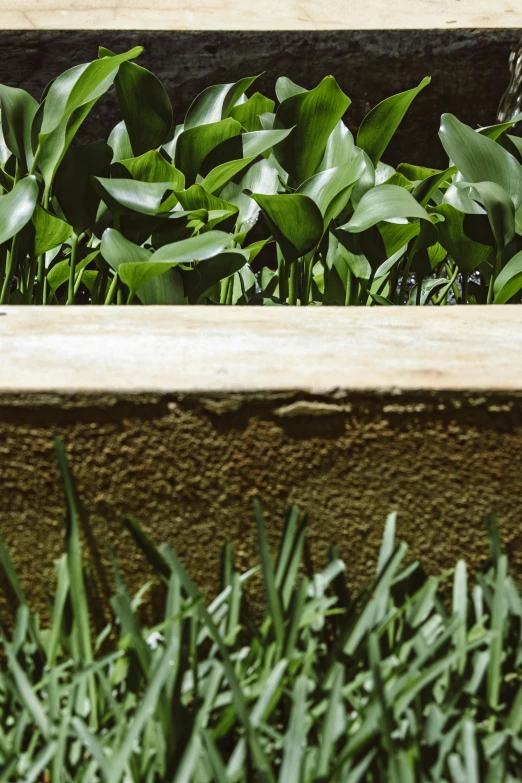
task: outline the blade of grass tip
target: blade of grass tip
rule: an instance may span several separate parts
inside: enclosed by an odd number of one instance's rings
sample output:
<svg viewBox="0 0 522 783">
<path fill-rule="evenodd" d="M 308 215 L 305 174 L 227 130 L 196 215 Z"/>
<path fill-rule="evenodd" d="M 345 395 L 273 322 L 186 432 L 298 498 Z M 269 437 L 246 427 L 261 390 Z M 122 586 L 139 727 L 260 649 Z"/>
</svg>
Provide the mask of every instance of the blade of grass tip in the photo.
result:
<svg viewBox="0 0 522 783">
<path fill-rule="evenodd" d="M 502 553 L 501 539 L 498 528 L 496 516 L 493 514 L 488 514 L 486 518 L 490 552 L 490 556 L 493 563 L 497 563 Z"/>
<path fill-rule="evenodd" d="M 317 779 L 328 780 L 328 775 L 330 764 L 334 757 L 333 749 L 338 736 L 339 722 L 339 717 L 342 706 L 342 689 L 344 682 L 344 667 L 338 662 L 334 665 L 333 682 L 329 698 L 327 711 L 324 719 L 317 765 Z"/>
<path fill-rule="evenodd" d="M 168 579 L 170 575 L 170 570 L 164 559 L 161 555 L 158 549 L 136 519 L 131 516 L 127 516 L 124 522 L 125 526 L 133 537 L 136 543 L 146 556 L 155 573 L 160 575 Z"/>
<path fill-rule="evenodd" d="M 458 618 L 459 622 L 454 635 L 454 640 L 455 646 L 459 654 L 458 671 L 461 676 L 463 674 L 466 664 L 467 610 L 467 570 L 465 561 L 459 560 L 456 565 L 453 588 L 453 615 Z"/>
<path fill-rule="evenodd" d="M 273 624 L 275 638 L 280 650 L 282 651 L 284 642 L 284 630 L 283 617 L 278 592 L 276 587 L 272 561 L 269 552 L 264 515 L 259 501 L 256 497 L 254 500 L 254 511 L 258 536 L 259 553 L 261 562 L 265 589 L 270 616 Z"/>
<path fill-rule="evenodd" d="M 479 772 L 479 763 L 476 739 L 475 725 L 473 721 L 469 719 L 464 719 L 462 726 L 462 744 L 464 761 L 466 772 L 466 783 L 480 783 Z"/>
<path fill-rule="evenodd" d="M 303 553 L 307 530 L 307 517 L 304 516 L 299 527 L 292 552 L 284 578 L 281 590 L 282 604 L 285 612 L 287 611 L 291 601 L 293 591 L 296 583 L 297 575 L 303 559 Z"/>
<path fill-rule="evenodd" d="M 303 578 L 301 581 L 295 594 L 291 609 L 291 620 L 287 630 L 287 635 L 284 654 L 284 657 L 291 660 L 297 640 L 306 600 L 309 583 L 309 579 Z"/>
<path fill-rule="evenodd" d="M 307 715 L 306 710 L 306 700 L 308 689 L 308 681 L 306 677 L 300 675 L 296 680 L 293 692 L 293 705 L 288 728 L 285 736 L 283 757 L 278 782 L 283 783 L 301 783 L 307 731 L 306 726 Z"/>
<path fill-rule="evenodd" d="M 232 544 L 230 540 L 227 540 L 223 549 L 223 587 L 225 588 L 230 585 L 231 585 L 232 577 L 234 571 L 233 564 L 233 555 Z"/>
<path fill-rule="evenodd" d="M 507 559 L 505 555 L 501 555 L 498 560 L 496 568 L 495 589 L 491 617 L 491 628 L 492 638 L 490 648 L 490 661 L 488 669 L 487 700 L 490 707 L 494 710 L 498 709 L 501 678 L 503 635 L 503 629 L 505 617 L 505 601 L 504 584 L 507 573 Z"/>
<path fill-rule="evenodd" d="M 396 522 L 397 516 L 396 512 L 392 512 L 387 517 L 382 542 L 379 553 L 377 571 L 377 575 L 380 575 L 389 560 L 393 554 L 395 546 L 395 542 Z"/>
<path fill-rule="evenodd" d="M 194 602 L 213 639 L 221 654 L 224 671 L 231 689 L 232 698 L 239 720 L 243 724 L 252 754 L 253 761 L 263 780 L 274 781 L 270 766 L 251 722 L 248 708 L 240 685 L 235 673 L 235 667 L 229 656 L 228 649 L 202 598 L 201 594 L 174 552 L 169 546 L 163 545 L 160 551 L 174 573 L 178 574 L 183 587 Z"/>
<path fill-rule="evenodd" d="M 79 525 L 80 521 L 72 478 L 64 445 L 60 438 L 56 438 L 54 444 L 55 452 L 65 491 L 68 515 L 68 526 L 66 539 L 67 547 L 67 563 L 69 571 L 70 589 L 71 600 L 79 643 L 83 658 L 82 664 L 90 664 L 93 659 L 93 654 L 89 612 L 84 579 Z M 90 715 L 91 728 L 97 728 L 97 710 L 95 678 L 91 675 L 88 680 L 89 697 L 91 706 Z"/>
<path fill-rule="evenodd" d="M 62 626 L 64 615 L 64 611 L 70 584 L 67 560 L 67 556 L 63 555 L 55 564 L 57 575 L 57 585 L 51 613 L 51 627 L 47 647 L 47 663 L 50 669 L 53 667 L 55 662 L 62 630 Z"/>
<path fill-rule="evenodd" d="M 281 588 L 284 575 L 286 571 L 289 558 L 293 547 L 295 543 L 295 538 L 297 526 L 299 518 L 299 510 L 295 507 L 291 507 L 289 511 L 282 538 L 276 566 L 275 579 L 277 590 Z"/>
<path fill-rule="evenodd" d="M 0 566 L 4 572 L 8 582 L 20 606 L 28 606 L 28 602 L 20 582 L 15 568 L 10 558 L 7 550 L 1 537 L 0 538 Z M 29 616 L 29 629 L 32 640 L 41 651 L 43 649 L 39 634 L 34 624 L 33 617 Z"/>
</svg>

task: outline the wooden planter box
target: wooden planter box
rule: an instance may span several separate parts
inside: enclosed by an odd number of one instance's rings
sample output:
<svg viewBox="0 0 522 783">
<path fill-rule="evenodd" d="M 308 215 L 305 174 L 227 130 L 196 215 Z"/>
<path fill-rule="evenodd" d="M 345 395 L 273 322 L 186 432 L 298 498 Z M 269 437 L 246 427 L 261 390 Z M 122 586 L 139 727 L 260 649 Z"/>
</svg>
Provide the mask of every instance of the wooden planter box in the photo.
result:
<svg viewBox="0 0 522 783">
<path fill-rule="evenodd" d="M 34 600 L 43 608 L 54 559 L 63 551 L 64 498 L 52 451 L 52 439 L 59 434 L 66 444 L 83 511 L 86 547 L 98 590 L 112 590 L 105 539 L 113 543 L 130 586 L 136 588 L 150 573 L 121 524 L 127 512 L 141 518 L 155 541 L 170 541 L 205 588 L 215 588 L 223 543 L 231 537 L 241 563 L 246 566 L 255 551 L 251 498 L 259 493 L 266 507 L 271 534 L 279 534 L 285 509 L 290 502 L 310 512 L 310 557 L 321 562 L 334 542 L 347 562 L 349 583 L 358 585 L 372 572 L 386 514 L 397 509 L 399 535 L 433 572 L 452 565 L 460 555 L 475 565 L 487 555 L 484 516 L 496 512 L 512 563 L 522 576 L 522 311 L 516 306 L 421 308 L 289 308 L 147 307 L 6 308 L 0 311 L 0 531 Z"/>
</svg>

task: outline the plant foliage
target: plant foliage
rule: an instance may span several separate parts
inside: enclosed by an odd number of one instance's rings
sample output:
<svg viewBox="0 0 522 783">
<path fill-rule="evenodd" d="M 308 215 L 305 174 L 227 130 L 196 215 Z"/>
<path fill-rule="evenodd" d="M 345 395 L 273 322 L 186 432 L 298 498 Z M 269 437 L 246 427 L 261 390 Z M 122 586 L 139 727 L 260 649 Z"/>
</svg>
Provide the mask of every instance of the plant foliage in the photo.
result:
<svg viewBox="0 0 522 783">
<path fill-rule="evenodd" d="M 156 547 L 134 519 L 127 526 L 161 583 L 163 615 L 157 625 L 147 626 L 139 617 L 150 583 L 132 597 L 114 559 L 115 593 L 108 600 L 113 620 L 97 638 L 92 637 L 92 619 L 99 606 L 89 606 L 81 552 L 79 514 L 62 444 L 56 446 L 65 481 L 68 509 L 66 552 L 56 564 L 56 587 L 49 605 L 50 623 L 46 628 L 31 610 L 6 549 L 0 543 L 0 562 L 17 611 L 12 633 L 3 628 L 0 639 L 0 773 L 3 783 L 45 781 L 49 783 L 158 783 L 162 781 L 201 783 L 249 783 L 255 781 L 402 783 L 522 782 L 522 602 L 499 545 L 494 525 L 490 525 L 491 555 L 488 566 L 469 585 L 466 564 L 460 560 L 452 572 L 428 577 L 417 562 L 406 562 L 407 545 L 395 543 L 395 515 L 386 524 L 375 578 L 360 594 L 350 595 L 344 580 L 345 566 L 333 549 L 325 569 L 308 577 L 302 561 L 307 522 L 292 508 L 276 559 L 272 558 L 261 506 L 254 504 L 260 564 L 243 574 L 235 570 L 231 548 L 225 548 L 223 590 L 208 604 L 170 546 Z M 249 609 L 249 582 L 262 581 L 266 598 L 263 617 Z M 453 598 L 439 588 L 450 577 L 453 583 Z"/>
<path fill-rule="evenodd" d="M 160 81 L 137 62 L 141 46 L 119 55 L 101 47 L 98 60 L 71 68 L 48 85 L 40 103 L 22 89 L 0 85 L 0 304 L 60 303 L 365 305 L 518 302 L 522 297 L 522 143 L 508 132 L 516 121 L 474 130 L 447 113 L 441 118 L 440 139 L 449 157 L 449 167 L 442 171 L 403 162 L 396 170 L 382 161 L 388 145 L 415 98 L 430 82 L 426 77 L 418 86 L 382 101 L 365 116 L 354 139 L 345 121 L 350 101 L 331 75 L 309 91 L 282 76 L 275 85 L 276 101 L 255 91 L 256 76 L 208 87 L 193 101 L 182 123 L 176 124 L 170 99 Z M 79 144 L 74 136 L 98 100 L 114 88 L 122 118 L 105 141 Z"/>
</svg>

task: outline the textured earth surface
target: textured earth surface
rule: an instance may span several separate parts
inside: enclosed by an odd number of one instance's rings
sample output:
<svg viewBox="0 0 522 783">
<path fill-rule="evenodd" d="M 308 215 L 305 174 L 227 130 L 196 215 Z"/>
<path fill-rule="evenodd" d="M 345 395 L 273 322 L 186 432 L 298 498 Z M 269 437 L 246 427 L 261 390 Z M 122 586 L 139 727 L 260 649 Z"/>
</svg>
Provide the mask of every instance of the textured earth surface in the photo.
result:
<svg viewBox="0 0 522 783">
<path fill-rule="evenodd" d="M 420 557 L 427 570 L 437 572 L 464 556 L 474 568 L 487 557 L 486 514 L 496 512 L 511 563 L 522 577 L 522 400 L 518 397 L 463 395 L 355 395 L 328 397 L 273 395 L 211 397 L 197 396 L 49 398 L 3 398 L 0 415 L 0 530 L 35 606 L 45 611 L 43 584 L 53 585 L 53 562 L 63 551 L 65 514 L 63 492 L 52 452 L 52 437 L 60 435 L 66 444 L 81 504 L 86 557 L 89 562 L 91 591 L 109 593 L 114 589 L 106 543 L 113 545 L 130 588 L 137 589 L 151 574 L 122 524 L 128 513 L 142 520 L 155 541 L 172 543 L 203 588 L 214 592 L 219 577 L 222 548 L 227 538 L 234 540 L 237 562 L 245 568 L 254 560 L 255 538 L 251 500 L 258 493 L 264 502 L 273 543 L 278 540 L 287 504 L 296 504 L 310 513 L 309 556 L 316 565 L 324 563 L 330 546 L 337 543 L 346 562 L 349 585 L 359 587 L 373 572 L 386 513 L 398 510 L 398 535 L 409 543 L 411 556 Z M 10 614 L 4 602 L 0 615 Z"/>
<path fill-rule="evenodd" d="M 417 99 L 386 155 L 386 161 L 394 165 L 402 161 L 444 167 L 447 160 L 437 137 L 440 115 L 447 110 L 473 126 L 493 124 L 500 98 L 509 81 L 508 56 L 520 37 L 520 30 L 481 30 L 429 30 L 252 32 L 246 31 L 209 32 L 59 31 L 0 31 L 0 72 L 4 81 L 10 85 L 23 87 L 38 97 L 48 81 L 72 65 L 94 59 L 100 43 L 120 52 L 139 43 L 146 47 L 140 62 L 160 76 L 173 100 L 176 122 L 181 122 L 188 105 L 200 91 L 211 84 L 233 81 L 245 75 L 262 74 L 258 82 L 260 91 L 272 95 L 276 78 L 283 74 L 310 89 L 326 74 L 333 74 L 353 102 L 348 114 L 349 125 L 354 131 L 369 108 L 386 97 L 414 86 L 426 75 L 432 75 L 432 83 Z M 97 105 L 81 133 L 86 141 L 105 137 L 118 119 L 114 97 L 109 96 Z"/>
</svg>

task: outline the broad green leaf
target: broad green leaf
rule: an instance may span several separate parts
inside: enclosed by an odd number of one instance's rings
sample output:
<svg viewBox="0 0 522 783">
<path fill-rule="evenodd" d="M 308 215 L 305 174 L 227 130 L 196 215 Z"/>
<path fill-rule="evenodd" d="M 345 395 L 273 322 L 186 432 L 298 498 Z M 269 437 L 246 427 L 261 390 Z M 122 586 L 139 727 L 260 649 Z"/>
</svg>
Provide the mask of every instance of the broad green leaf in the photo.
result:
<svg viewBox="0 0 522 783">
<path fill-rule="evenodd" d="M 145 182 L 166 183 L 171 183 L 174 190 L 180 190 L 184 187 L 185 181 L 184 175 L 171 164 L 167 162 L 163 156 L 156 150 L 151 150 L 137 157 L 126 159 L 120 159 L 119 164 L 129 171 L 133 179 Z"/>
<path fill-rule="evenodd" d="M 96 101 L 95 100 L 83 105 L 68 116 L 56 127 L 54 131 L 39 139 L 37 152 L 34 159 L 38 161 L 38 167 L 43 176 L 46 187 L 49 193 L 56 172 L 66 153 L 76 133 L 94 105 Z M 39 111 L 35 119 L 35 128 L 43 117 L 43 112 Z"/>
<path fill-rule="evenodd" d="M 211 151 L 225 140 L 240 134 L 241 126 L 236 120 L 230 118 L 210 124 L 193 127 L 185 130 L 178 136 L 175 152 L 175 166 L 182 171 L 188 184 L 193 184 L 204 160 Z"/>
<path fill-rule="evenodd" d="M 238 121 L 245 130 L 249 132 L 257 131 L 263 129 L 259 116 L 264 113 L 272 113 L 275 107 L 275 102 L 256 91 L 246 102 L 232 106 L 229 116 Z"/>
<path fill-rule="evenodd" d="M 231 110 L 258 76 L 253 77 L 246 77 L 235 83 L 215 85 L 207 88 L 194 100 L 189 109 L 185 118 L 184 126 L 186 130 L 200 126 L 215 123 L 228 118 Z"/>
<path fill-rule="evenodd" d="M 157 183 L 145 182 L 129 179 L 112 179 L 100 177 L 94 177 L 95 186 L 101 197 L 111 210 L 122 211 L 128 210 L 147 215 L 157 215 L 163 198 L 166 192 L 172 190 L 171 182 Z"/>
<path fill-rule="evenodd" d="M 32 124 L 38 108 L 38 103 L 31 95 L 22 89 L 0 85 L 0 95 L 1 121 L 3 137 L 8 148 L 13 155 L 21 161 L 23 169 L 29 170 L 32 165 L 34 156 L 32 146 Z"/>
<path fill-rule="evenodd" d="M 446 249 L 457 265 L 462 273 L 469 275 L 482 263 L 490 259 L 494 250 L 489 246 L 472 240 L 465 232 L 465 223 L 466 215 L 459 211 L 449 204 L 441 204 L 436 208 L 436 212 L 444 217 L 444 221 L 437 223 L 437 230 L 440 244 Z"/>
<path fill-rule="evenodd" d="M 503 135 L 506 131 L 510 129 L 516 124 L 522 120 L 522 113 L 518 113 L 514 118 L 509 121 L 479 128 L 477 132 L 495 141 Z"/>
<path fill-rule="evenodd" d="M 39 256 L 65 242 L 72 235 L 73 227 L 61 219 L 53 215 L 42 207 L 37 203 L 33 214 L 32 221 L 35 230 L 35 234 L 33 252 L 35 256 Z"/>
<path fill-rule="evenodd" d="M 293 82 L 289 77 L 282 76 L 277 79 L 275 87 L 275 91 L 277 99 L 281 103 L 288 98 L 301 93 L 307 92 L 307 90 Z"/>
<path fill-rule="evenodd" d="M 221 164 L 212 169 L 202 181 L 201 186 L 207 193 L 212 194 L 221 189 L 242 170 L 255 160 L 255 157 L 229 161 Z"/>
<path fill-rule="evenodd" d="M 210 258 L 207 257 L 200 261 L 192 271 L 183 271 L 182 276 L 186 292 L 190 302 L 197 303 L 217 284 L 222 280 L 236 273 L 245 266 L 248 254 L 240 250 L 230 249 L 222 252 Z"/>
<path fill-rule="evenodd" d="M 470 196 L 483 205 L 486 211 L 497 247 L 501 250 L 512 240 L 515 234 L 515 207 L 513 201 L 505 190 L 494 182 L 480 182 L 473 184 L 470 188 Z M 461 183 L 463 187 L 467 183 Z"/>
<path fill-rule="evenodd" d="M 298 185 L 313 175 L 321 163 L 330 136 L 350 105 L 350 100 L 342 91 L 332 76 L 327 76 L 317 87 L 312 90 L 294 94 L 284 100 L 277 109 L 274 125 L 274 129 L 289 128 L 296 126 L 290 136 L 274 148 L 275 157 Z"/>
<path fill-rule="evenodd" d="M 427 77 L 421 81 L 418 87 L 387 98 L 372 109 L 363 120 L 358 130 L 356 144 L 366 152 L 374 165 L 380 160 L 388 145 L 405 115 L 411 104 L 418 94 L 430 83 L 431 79 Z"/>
<path fill-rule="evenodd" d="M 340 119 L 328 138 L 323 158 L 317 170 L 322 171 L 346 164 L 351 162 L 356 153 L 353 135 Z"/>
<path fill-rule="evenodd" d="M 325 228 L 346 206 L 353 186 L 363 174 L 365 167 L 362 155 L 356 155 L 352 162 L 330 169 L 326 170 L 314 175 L 299 186 L 296 193 L 305 195 L 311 198 L 319 208 L 323 216 Z"/>
<path fill-rule="evenodd" d="M 264 195 L 274 195 L 278 192 L 279 181 L 276 169 L 266 160 L 262 159 L 251 166 L 238 184 L 230 182 L 219 195 L 228 202 L 237 206 L 239 210 L 237 218 L 236 228 L 238 232 L 244 233 L 251 229 L 257 220 L 260 207 L 245 191 L 253 192 Z"/>
<path fill-rule="evenodd" d="M 418 218 L 426 220 L 430 220 L 428 213 L 413 197 L 409 192 L 399 186 L 391 185 L 380 185 L 368 191 L 362 198 L 349 222 L 341 227 L 347 231 L 358 233 L 364 231 L 382 221 L 399 218 Z"/>
<path fill-rule="evenodd" d="M 119 267 L 122 263 L 130 263 L 147 262 L 152 258 L 152 254 L 147 250 L 127 240 L 118 230 L 107 228 L 103 234 L 100 249 L 104 258 L 115 271 L 118 271 Z"/>
<path fill-rule="evenodd" d="M 35 176 L 29 176 L 20 180 L 9 193 L 0 197 L 0 245 L 10 239 L 16 234 L 31 220 L 36 206 L 38 195 L 38 185 Z"/>
<path fill-rule="evenodd" d="M 494 281 L 494 304 L 504 304 L 522 289 L 522 251 L 514 256 L 504 267 Z"/>
<path fill-rule="evenodd" d="M 208 174 L 211 169 L 225 162 L 238 160 L 242 158 L 254 158 L 266 152 L 290 135 L 294 129 L 284 129 L 280 130 L 263 130 L 245 133 L 234 136 L 224 141 L 211 151 L 203 162 L 200 174 Z"/>
<path fill-rule="evenodd" d="M 84 145 L 76 145 L 70 148 L 65 155 L 57 171 L 53 186 L 53 195 L 57 198 L 64 216 L 73 225 L 75 232 L 79 235 L 95 222 L 98 208 L 100 203 L 100 197 L 93 184 L 92 177 L 101 177 L 108 176 L 112 154 L 110 147 L 102 141 Z"/>
<path fill-rule="evenodd" d="M 231 238 L 229 234 L 221 231 L 209 231 L 197 236 L 166 245 L 157 250 L 153 255 L 153 261 L 167 261 L 182 265 L 196 263 L 213 257 L 219 254 L 229 246 L 231 242 Z"/>
<path fill-rule="evenodd" d="M 522 202 L 522 167 L 518 161 L 498 143 L 475 131 L 450 114 L 443 114 L 439 134 L 445 150 L 453 163 L 463 175 L 464 180 L 474 184 L 486 181 L 493 182 L 502 187 L 512 199 L 516 209 Z"/>
<path fill-rule="evenodd" d="M 234 215 L 237 211 L 237 207 L 207 192 L 202 185 L 193 185 L 189 188 L 183 191 L 175 191 L 175 195 L 184 210 L 188 211 L 205 209 L 206 210 L 222 211 L 226 215 Z"/>
<path fill-rule="evenodd" d="M 152 281 L 155 278 L 163 274 L 170 269 L 173 263 L 165 262 L 156 262 L 151 260 L 146 262 L 122 263 L 119 265 L 118 274 L 123 283 L 126 284 L 133 295 L 141 288 Z"/>
<path fill-rule="evenodd" d="M 39 141 L 42 142 L 44 138 L 58 128 L 63 121 L 70 117 L 81 107 L 91 104 L 107 91 L 114 81 L 119 65 L 142 54 L 143 48 L 139 46 L 119 55 L 105 57 L 86 64 L 75 66 L 64 73 L 52 82 L 45 99 L 42 122 L 39 132 Z"/>
<path fill-rule="evenodd" d="M 116 125 L 109 136 L 107 144 L 113 149 L 113 162 L 125 159 L 130 159 L 134 157 L 134 155 L 130 140 L 124 121 L 122 121 Z"/>
<path fill-rule="evenodd" d="M 173 117 L 172 104 L 162 84 L 156 76 L 144 68 L 134 63 L 124 62 L 120 65 L 115 81 L 116 92 L 119 105 L 134 154 L 137 158 L 148 151 L 158 149 L 166 140 L 172 127 Z"/>
<path fill-rule="evenodd" d="M 423 206 L 426 207 L 436 190 L 437 190 L 453 176 L 458 170 L 454 167 L 450 167 L 444 171 L 435 173 L 428 176 L 418 183 L 412 192 L 413 197 Z"/>
<path fill-rule="evenodd" d="M 272 232 L 281 249 L 286 260 L 291 261 L 303 256 L 314 248 L 320 240 L 323 232 L 323 218 L 319 209 L 312 199 L 305 195 L 296 194 L 265 195 L 252 193 L 252 197 L 261 208 L 266 218 Z"/>
</svg>

